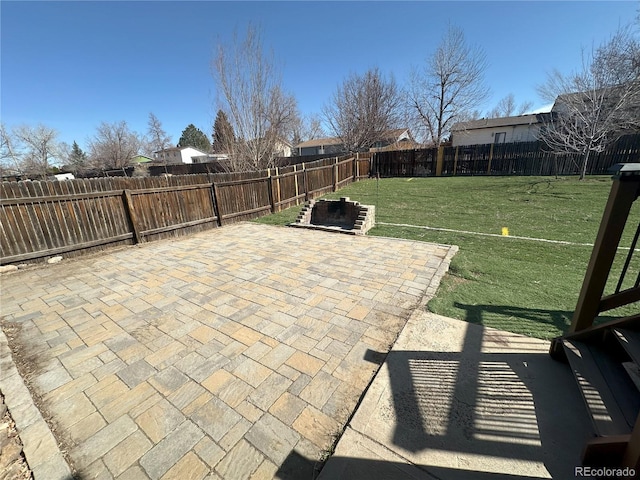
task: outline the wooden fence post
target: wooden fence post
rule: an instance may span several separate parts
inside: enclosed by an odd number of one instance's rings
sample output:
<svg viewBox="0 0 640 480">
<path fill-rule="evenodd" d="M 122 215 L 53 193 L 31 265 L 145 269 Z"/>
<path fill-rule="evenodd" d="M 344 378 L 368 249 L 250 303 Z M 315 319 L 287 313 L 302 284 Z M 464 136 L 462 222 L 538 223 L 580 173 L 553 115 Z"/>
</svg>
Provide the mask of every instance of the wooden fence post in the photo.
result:
<svg viewBox="0 0 640 480">
<path fill-rule="evenodd" d="M 268 187 L 269 199 L 271 207 L 271 212 L 274 213 L 276 212 L 276 208 L 273 189 L 273 177 L 269 175 L 267 178 L 268 183 Z"/>
<path fill-rule="evenodd" d="M 444 146 L 439 146 L 437 151 L 436 168 L 436 176 L 441 176 L 442 174 L 443 164 L 444 150 Z"/>
<path fill-rule="evenodd" d="M 297 165 L 294 164 L 294 177 L 295 191 L 296 201 L 296 205 L 299 205 L 299 197 L 298 199 L 299 193 L 298 177 L 297 172 Z"/>
<path fill-rule="evenodd" d="M 309 190 L 308 173 L 305 167 L 305 163 L 303 161 L 302 165 L 303 169 L 303 179 L 305 195 L 305 202 L 309 201 Z"/>
<path fill-rule="evenodd" d="M 219 197 L 220 199 L 218 187 L 215 183 L 216 182 L 212 182 L 213 199 L 216 206 L 218 220 L 218 224 L 220 227 L 223 226 L 223 214 L 220 208 Z"/>
<path fill-rule="evenodd" d="M 208 177 L 211 182 L 211 196 L 213 208 L 213 212 L 217 219 L 218 226 L 222 226 L 222 215 L 219 209 L 219 206 L 217 192 L 217 188 L 210 173 Z"/>
<path fill-rule="evenodd" d="M 337 158 L 336 156 L 335 161 L 333 168 L 333 192 L 336 192 L 338 188 L 338 173 L 339 175 L 338 168 L 338 156 Z"/>
<path fill-rule="evenodd" d="M 276 196 L 276 202 L 278 205 L 278 210 L 279 212 L 281 208 L 280 203 L 281 199 L 281 195 L 280 186 L 281 186 L 280 182 L 279 171 L 278 167 L 275 167 L 276 185 L 276 191 L 275 189 Z"/>
<path fill-rule="evenodd" d="M 491 172 L 491 165 L 493 156 L 493 152 L 495 143 L 492 143 L 490 146 L 489 158 L 488 163 L 487 174 L 490 174 Z"/>
<path fill-rule="evenodd" d="M 359 160 L 357 155 L 356 154 L 356 158 L 353 159 L 353 181 L 354 183 L 357 181 L 358 175 L 357 176 L 358 164 Z"/>
<path fill-rule="evenodd" d="M 457 171 L 458 155 L 458 146 L 456 146 L 455 149 L 454 162 L 453 175 L 455 176 Z"/>
<path fill-rule="evenodd" d="M 125 189 L 122 196 L 125 209 L 128 219 L 130 223 L 133 234 L 134 241 L 136 244 L 141 242 L 141 238 L 139 230 L 138 219 L 134 208 L 131 194 L 129 190 Z"/>
</svg>

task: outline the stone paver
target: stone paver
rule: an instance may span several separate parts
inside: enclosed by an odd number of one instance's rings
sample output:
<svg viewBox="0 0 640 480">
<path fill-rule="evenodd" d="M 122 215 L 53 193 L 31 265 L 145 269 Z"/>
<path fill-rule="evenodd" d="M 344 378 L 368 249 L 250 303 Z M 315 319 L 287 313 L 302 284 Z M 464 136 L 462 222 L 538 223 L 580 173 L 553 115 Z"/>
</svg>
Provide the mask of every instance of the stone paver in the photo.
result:
<svg viewBox="0 0 640 480">
<path fill-rule="evenodd" d="M 379 365 L 376 354 L 386 352 L 426 293 L 433 294 L 456 248 L 424 243 L 372 237 L 360 237 L 243 223 L 182 238 L 155 242 L 2 275 L 1 303 L 2 329 L 13 331 L 9 338 L 14 357 L 31 365 L 23 374 L 34 395 L 41 399 L 44 414 L 55 422 L 57 437 L 80 476 L 120 479 L 221 478 L 311 478 L 315 463 L 341 431 Z"/>
</svg>

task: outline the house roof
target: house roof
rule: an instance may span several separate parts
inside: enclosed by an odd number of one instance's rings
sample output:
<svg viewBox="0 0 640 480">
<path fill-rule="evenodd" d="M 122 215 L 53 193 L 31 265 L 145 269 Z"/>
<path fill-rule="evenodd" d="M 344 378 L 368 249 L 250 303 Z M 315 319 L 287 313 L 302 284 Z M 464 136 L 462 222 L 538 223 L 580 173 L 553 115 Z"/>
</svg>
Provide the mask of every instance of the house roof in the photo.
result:
<svg viewBox="0 0 640 480">
<path fill-rule="evenodd" d="M 593 103 L 595 99 L 598 99 L 597 104 L 604 106 L 611 106 L 615 104 L 623 93 L 624 91 L 624 86 L 618 86 L 604 87 L 592 90 L 565 93 L 558 95 L 550 111 L 555 112 L 562 110 L 562 106 L 567 103 L 576 105 Z M 601 97 L 604 101 L 601 103 Z"/>
<path fill-rule="evenodd" d="M 542 123 L 544 116 L 549 114 L 529 114 L 527 115 L 483 119 L 457 123 L 452 126 L 452 131 L 464 131 L 487 128 L 498 127 L 502 127 L 522 125 L 529 125 Z"/>
<path fill-rule="evenodd" d="M 381 140 L 386 141 L 392 142 L 396 142 L 403 134 L 407 133 L 410 138 L 412 138 L 408 128 L 401 128 L 399 129 L 393 129 L 385 131 L 381 136 Z"/>
<path fill-rule="evenodd" d="M 132 157 L 132 161 L 139 163 L 145 163 L 152 162 L 153 160 L 153 158 L 143 155 L 139 154 L 141 155 L 134 155 L 136 156 Z"/>
<path fill-rule="evenodd" d="M 296 145 L 296 148 L 301 148 L 316 147 L 330 145 L 341 145 L 342 143 L 341 139 L 334 137 L 326 137 L 324 138 L 314 139 L 306 141 Z"/>
<path fill-rule="evenodd" d="M 186 149 L 191 149 L 201 153 L 206 156 L 206 152 L 202 152 L 202 151 L 194 147 L 188 146 L 184 147 L 172 147 L 161 150 L 152 152 L 155 154 L 157 153 L 168 152 L 180 152 Z"/>
<path fill-rule="evenodd" d="M 304 148 L 325 146 L 332 145 L 342 145 L 343 143 L 341 139 L 337 137 L 326 137 L 322 138 L 309 140 L 296 145 L 296 148 Z M 409 128 L 402 128 L 398 129 L 393 129 L 385 131 L 381 136 L 381 140 L 390 142 L 391 143 L 396 142 L 405 132 L 409 133 L 409 137 L 412 138 L 408 129 Z"/>
</svg>

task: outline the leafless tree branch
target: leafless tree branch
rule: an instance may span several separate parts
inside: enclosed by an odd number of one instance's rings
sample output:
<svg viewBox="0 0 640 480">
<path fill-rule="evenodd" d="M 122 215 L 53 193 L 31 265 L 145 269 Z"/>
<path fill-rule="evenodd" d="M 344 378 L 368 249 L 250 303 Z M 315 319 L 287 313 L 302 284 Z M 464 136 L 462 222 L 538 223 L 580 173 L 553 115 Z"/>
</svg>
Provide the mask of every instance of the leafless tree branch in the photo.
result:
<svg viewBox="0 0 640 480">
<path fill-rule="evenodd" d="M 422 68 L 414 68 L 409 81 L 408 94 L 409 107 L 414 119 L 424 130 L 425 140 L 433 142 L 437 147 L 449 134 L 453 124 L 470 119 L 472 113 L 488 96 L 489 90 L 484 81 L 484 72 L 487 67 L 486 55 L 481 48 L 468 46 L 463 33 L 459 28 L 450 26 L 437 49 Z"/>
<path fill-rule="evenodd" d="M 397 128 L 401 104 L 401 99 L 397 85 L 393 77 L 386 79 L 377 67 L 369 70 L 362 75 L 352 74 L 336 89 L 330 101 L 324 108 L 323 114 L 332 132 L 340 138 L 347 151 L 353 152 L 367 150 L 390 129 Z"/>
<path fill-rule="evenodd" d="M 626 30 L 620 30 L 598 48 L 588 53 L 583 53 L 582 68 L 578 71 L 565 75 L 556 70 L 549 75 L 546 83 L 537 88 L 540 94 L 545 99 L 556 98 L 551 119 L 541 131 L 540 137 L 552 151 L 581 154 L 581 180 L 586 174 L 590 155 L 604 150 L 622 135 L 637 132 L 640 128 L 640 43 Z"/>
<path fill-rule="evenodd" d="M 139 153 L 143 143 L 140 137 L 134 132 L 130 131 L 128 125 L 124 120 L 119 122 L 110 124 L 105 122 L 101 123 L 93 139 L 89 142 L 90 154 L 90 160 L 93 167 L 102 170 L 123 168 L 129 166 L 132 158 Z"/>
<path fill-rule="evenodd" d="M 257 170 L 274 166 L 281 142 L 291 137 L 298 115 L 296 98 L 284 91 L 279 73 L 272 54 L 264 54 L 260 34 L 257 28 L 250 26 L 244 39 L 240 39 L 235 35 L 231 45 L 220 44 L 212 64 L 212 73 L 219 96 L 219 108 L 224 111 L 235 133 L 235 138 L 231 144 L 223 147 L 229 155 L 229 169 L 233 171 L 242 171 Z"/>
</svg>

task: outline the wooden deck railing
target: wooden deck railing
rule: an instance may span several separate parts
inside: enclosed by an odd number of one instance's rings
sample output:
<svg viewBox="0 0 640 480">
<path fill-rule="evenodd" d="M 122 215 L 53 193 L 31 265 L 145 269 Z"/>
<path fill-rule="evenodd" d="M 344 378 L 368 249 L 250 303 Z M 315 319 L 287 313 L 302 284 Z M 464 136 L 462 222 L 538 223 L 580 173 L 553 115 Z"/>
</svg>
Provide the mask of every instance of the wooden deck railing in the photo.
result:
<svg viewBox="0 0 640 480">
<path fill-rule="evenodd" d="M 640 301 L 640 274 L 635 280 L 632 286 L 623 290 L 622 286 L 629 272 L 629 266 L 634 256 L 640 232 L 640 224 L 636 227 L 634 237 L 623 267 L 614 294 L 604 295 L 604 291 L 612 269 L 613 264 L 632 206 L 640 194 L 640 163 L 618 165 L 612 186 L 589 263 L 572 321 L 569 333 L 579 332 L 591 327 L 599 314 L 612 309 Z"/>
</svg>

